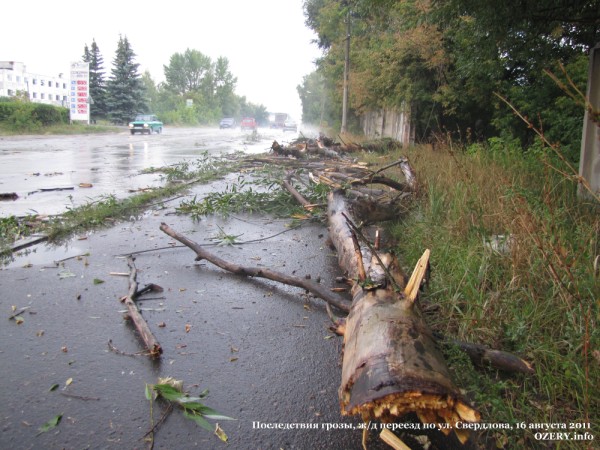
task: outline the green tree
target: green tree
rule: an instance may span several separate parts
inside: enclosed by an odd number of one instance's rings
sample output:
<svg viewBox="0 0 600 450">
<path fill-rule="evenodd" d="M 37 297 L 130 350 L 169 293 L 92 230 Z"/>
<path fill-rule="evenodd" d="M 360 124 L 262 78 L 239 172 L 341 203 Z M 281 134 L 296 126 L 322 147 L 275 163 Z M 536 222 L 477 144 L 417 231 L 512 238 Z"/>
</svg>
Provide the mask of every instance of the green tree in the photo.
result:
<svg viewBox="0 0 600 450">
<path fill-rule="evenodd" d="M 144 86 L 138 71 L 139 64 L 135 63 L 135 55 L 127 38 L 120 36 L 116 52 L 110 77 L 107 84 L 107 105 L 110 119 L 117 123 L 124 123 L 132 119 L 137 113 L 142 112 L 146 109 Z"/>
<path fill-rule="evenodd" d="M 332 90 L 327 85 L 327 81 L 320 71 L 316 71 L 304 76 L 301 84 L 297 86 L 297 91 L 302 104 L 302 122 L 322 126 L 326 126 L 339 120 L 339 112 L 330 107 L 333 103 L 329 97 Z"/>
<path fill-rule="evenodd" d="M 168 66 L 163 66 L 166 80 L 166 87 L 179 94 L 183 95 L 194 92 L 202 92 L 206 94 L 206 88 L 212 86 L 212 61 L 209 57 L 196 50 L 187 49 L 184 53 L 176 53 L 172 55 Z"/>
<path fill-rule="evenodd" d="M 243 97 L 239 97 L 240 117 L 251 117 L 255 118 L 258 123 L 262 124 L 266 124 L 268 121 L 268 114 L 267 109 L 264 105 L 260 104 L 255 104 L 247 101 L 246 96 L 241 96 Z"/>
<path fill-rule="evenodd" d="M 159 112 L 158 108 L 160 95 L 159 88 L 154 81 L 149 71 L 147 69 L 142 75 L 141 80 L 144 87 L 144 91 L 146 96 L 147 105 L 152 112 L 157 113 Z"/>
<path fill-rule="evenodd" d="M 90 108 L 91 119 L 103 118 L 107 116 L 106 96 L 107 97 L 104 67 L 103 68 L 104 61 L 99 49 L 94 39 L 89 49 L 86 43 L 84 50 L 83 61 L 89 63 L 89 84 L 90 93 L 93 103 Z"/>
<path fill-rule="evenodd" d="M 565 125 L 580 122 L 582 112 L 565 106 L 566 96 L 545 74 L 545 70 L 558 71 L 560 64 L 569 68 L 571 77 L 577 82 L 585 79 L 585 65 L 577 62 L 599 39 L 600 3 L 596 0 L 508 0 L 500 4 L 473 0 L 305 0 L 306 23 L 318 34 L 318 43 L 324 50 L 324 56 L 317 70 L 325 81 L 332 107 L 339 102 L 343 62 L 342 46 L 347 36 L 342 22 L 345 14 L 351 18 L 350 106 L 356 114 L 372 109 L 410 105 L 413 123 L 417 128 L 417 136 L 426 140 L 432 133 L 454 132 L 458 137 L 473 136 L 483 139 L 503 133 L 520 139 L 526 145 L 532 142 L 533 135 L 493 93 L 503 94 L 529 117 L 540 117 L 548 134 L 561 141 L 571 141 L 575 133 L 568 133 Z"/>
<path fill-rule="evenodd" d="M 223 116 L 234 116 L 238 113 L 239 103 L 234 93 L 237 81 L 237 78 L 230 72 L 228 59 L 224 57 L 219 57 L 214 66 L 214 94 L 216 102 L 220 107 Z"/>
<path fill-rule="evenodd" d="M 229 62 L 227 58 L 221 56 L 213 63 L 211 59 L 197 50 L 188 49 L 183 53 L 176 53 L 171 56 L 169 65 L 164 65 L 165 83 L 158 88 L 159 94 L 160 109 L 165 111 L 165 118 L 170 121 L 188 124 L 204 124 L 215 123 L 221 116 L 230 116 L 237 117 L 244 114 L 251 115 L 259 120 L 264 114 L 266 118 L 266 108 L 261 105 L 246 104 L 245 99 L 239 97 L 234 93 L 237 79 L 229 69 Z M 186 100 L 193 100 L 193 105 L 190 109 L 185 105 Z"/>
</svg>

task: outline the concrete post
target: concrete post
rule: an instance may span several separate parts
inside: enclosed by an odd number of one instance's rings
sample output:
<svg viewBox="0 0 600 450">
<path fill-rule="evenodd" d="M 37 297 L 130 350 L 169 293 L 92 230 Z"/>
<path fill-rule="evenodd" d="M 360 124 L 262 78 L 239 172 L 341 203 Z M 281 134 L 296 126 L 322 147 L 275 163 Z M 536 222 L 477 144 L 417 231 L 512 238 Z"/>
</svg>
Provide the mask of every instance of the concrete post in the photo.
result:
<svg viewBox="0 0 600 450">
<path fill-rule="evenodd" d="M 593 121 L 590 112 L 586 109 L 584 119 L 579 170 L 579 175 L 584 178 L 590 185 L 593 192 L 600 194 L 600 123 Z M 594 111 L 600 111 L 600 44 L 597 44 L 590 52 L 590 59 L 588 81 L 586 96 L 590 104 Z M 578 188 L 578 195 L 581 197 L 589 197 L 589 192 L 580 184 Z"/>
</svg>

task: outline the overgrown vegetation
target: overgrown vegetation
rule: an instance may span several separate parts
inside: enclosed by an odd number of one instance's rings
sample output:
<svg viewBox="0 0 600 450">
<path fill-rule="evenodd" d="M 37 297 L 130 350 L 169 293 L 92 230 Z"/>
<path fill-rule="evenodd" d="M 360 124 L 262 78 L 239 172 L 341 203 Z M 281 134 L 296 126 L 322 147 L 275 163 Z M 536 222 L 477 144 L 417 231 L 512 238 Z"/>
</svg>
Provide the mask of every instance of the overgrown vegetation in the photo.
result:
<svg viewBox="0 0 600 450">
<path fill-rule="evenodd" d="M 575 182 L 554 169 L 563 168 L 561 160 L 537 145 L 523 157 L 522 151 L 497 138 L 488 143 L 457 148 L 449 144 L 443 148 L 417 147 L 408 151 L 422 187 L 415 209 L 408 218 L 390 226 L 390 232 L 397 242 L 397 251 L 409 268 L 426 247 L 431 249 L 432 277 L 423 299 L 426 305 L 438 308 L 428 319 L 435 329 L 448 336 L 516 353 L 533 363 L 536 375 L 507 375 L 488 370 L 481 375 L 461 353 L 451 349 L 446 352 L 457 379 L 468 391 L 483 413 L 483 422 L 519 424 L 589 424 L 575 431 L 599 435 L 598 419 L 600 411 L 600 333 L 598 327 L 600 288 L 600 216 L 597 205 L 577 199 Z M 536 440 L 533 434 L 544 429 L 534 428 L 489 432 L 486 436 L 499 449 L 546 448 L 546 442 Z M 581 448 L 591 442 L 561 442 L 561 448 Z M 387 154 L 390 161 L 399 155 Z"/>
<path fill-rule="evenodd" d="M 304 5 L 308 26 L 316 32 L 319 46 L 324 52 L 315 72 L 306 76 L 298 88 L 303 104 L 303 121 L 314 123 L 325 123 L 339 130 L 342 105 L 342 85 L 347 37 L 350 45 L 349 102 L 349 123 L 359 130 L 359 116 L 368 111 L 393 110 L 409 112 L 417 141 L 430 142 L 438 134 L 452 133 L 455 139 L 482 141 L 494 136 L 516 141 L 526 149 L 535 141 L 535 134 L 523 126 L 507 107 L 492 94 L 498 93 L 509 100 L 538 127 L 543 126 L 549 140 L 562 142 L 567 160 L 578 161 L 581 135 L 579 130 L 583 115 L 582 109 L 575 106 L 548 74 L 563 78 L 562 66 L 581 92 L 585 92 L 589 51 L 600 39 L 600 9 L 596 0 L 507 0 L 501 3 L 465 0 L 305 0 Z"/>
</svg>

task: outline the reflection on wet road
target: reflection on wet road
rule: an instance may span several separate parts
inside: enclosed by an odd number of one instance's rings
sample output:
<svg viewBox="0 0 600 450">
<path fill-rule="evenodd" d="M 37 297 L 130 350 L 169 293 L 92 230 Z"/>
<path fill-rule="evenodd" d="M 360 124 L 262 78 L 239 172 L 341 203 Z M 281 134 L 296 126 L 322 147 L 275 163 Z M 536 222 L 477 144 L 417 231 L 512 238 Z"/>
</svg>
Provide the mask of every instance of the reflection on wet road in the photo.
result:
<svg viewBox="0 0 600 450">
<path fill-rule="evenodd" d="M 0 193 L 17 193 L 18 200 L 0 202 L 0 217 L 60 213 L 73 206 L 77 206 L 111 193 L 119 198 L 128 195 L 129 191 L 162 185 L 160 174 L 140 174 L 143 169 L 166 166 L 185 161 L 194 161 L 206 153 L 216 155 L 235 152 L 260 153 L 268 150 L 273 139 L 284 140 L 294 138 L 290 133 L 284 135 L 280 130 L 259 129 L 259 139 L 256 143 L 249 139 L 248 133 L 237 130 L 225 130 L 202 128 L 169 128 L 159 135 L 131 135 L 126 131 L 116 134 L 64 136 L 29 136 L 0 138 Z"/>
</svg>

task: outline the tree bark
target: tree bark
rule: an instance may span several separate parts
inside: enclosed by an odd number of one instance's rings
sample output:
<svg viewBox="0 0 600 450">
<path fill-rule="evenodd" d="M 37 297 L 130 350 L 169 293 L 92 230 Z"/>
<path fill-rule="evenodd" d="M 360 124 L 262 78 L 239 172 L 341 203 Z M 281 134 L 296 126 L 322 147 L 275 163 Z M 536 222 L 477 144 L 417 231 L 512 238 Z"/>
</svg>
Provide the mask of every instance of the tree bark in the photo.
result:
<svg viewBox="0 0 600 450">
<path fill-rule="evenodd" d="M 132 257 L 128 257 L 127 260 L 130 270 L 129 279 L 129 290 L 127 295 L 121 298 L 121 301 L 128 307 L 128 314 L 144 342 L 149 353 L 153 357 L 159 357 L 162 353 L 162 347 L 153 335 L 147 323 L 141 314 L 134 301 L 134 299 L 138 291 L 138 284 L 136 280 L 137 274 L 137 270 Z"/>
<path fill-rule="evenodd" d="M 424 255 L 407 284 L 395 256 L 389 253 L 373 254 L 371 249 L 362 247 L 361 252 L 366 280 L 361 282 L 361 263 L 356 261 L 357 252 L 352 237 L 353 232 L 348 223 L 349 208 L 342 194 L 335 191 L 329 194 L 329 209 L 330 237 L 338 252 L 339 264 L 355 282 L 352 288 L 352 307 L 345 323 L 342 379 L 339 394 L 342 415 L 360 415 L 364 421 L 373 420 L 390 421 L 414 411 L 423 423 L 448 423 L 442 430 L 449 433 L 457 421 L 470 422 L 479 421 L 479 413 L 470 406 L 452 381 L 443 357 L 436 347 L 434 337 L 415 304 L 415 300 L 428 263 L 428 250 Z M 459 439 L 466 440 L 467 435 L 456 429 Z"/>
</svg>

